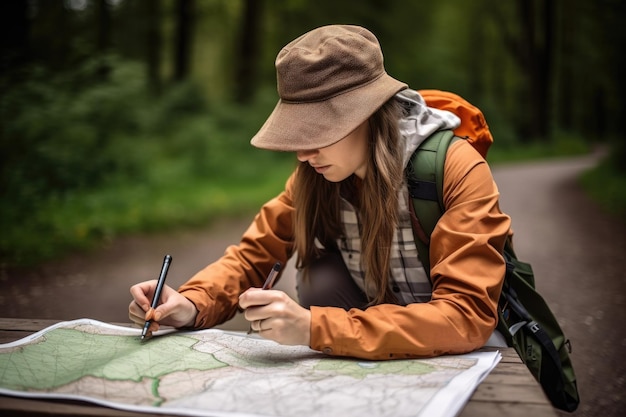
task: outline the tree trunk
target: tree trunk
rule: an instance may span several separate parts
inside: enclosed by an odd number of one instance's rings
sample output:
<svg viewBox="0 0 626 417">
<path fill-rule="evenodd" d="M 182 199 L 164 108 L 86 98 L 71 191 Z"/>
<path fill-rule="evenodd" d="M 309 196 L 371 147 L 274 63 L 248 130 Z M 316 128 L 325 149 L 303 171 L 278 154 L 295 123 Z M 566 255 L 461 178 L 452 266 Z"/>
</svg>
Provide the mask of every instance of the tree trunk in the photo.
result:
<svg viewBox="0 0 626 417">
<path fill-rule="evenodd" d="M 238 42 L 236 61 L 236 68 L 234 84 L 235 96 L 235 100 L 240 103 L 249 103 L 253 97 L 252 92 L 256 90 L 255 82 L 256 84 L 259 52 L 260 36 L 260 25 L 262 9 L 262 0 L 245 0 L 244 5 L 243 19 Z"/>
<path fill-rule="evenodd" d="M 5 0 L 0 2 L 0 73 L 16 68 L 26 62 L 29 58 L 28 45 L 29 47 L 29 36 L 30 22 L 28 18 L 28 2 L 21 0 Z"/>
<path fill-rule="evenodd" d="M 556 22 L 556 15 L 555 0 L 543 0 L 543 6 L 542 19 L 543 27 L 540 33 L 544 36 L 541 43 L 537 49 L 538 58 L 537 79 L 535 85 L 538 97 L 537 102 L 538 107 L 537 112 L 537 117 L 540 117 L 538 125 L 537 138 L 546 139 L 551 139 L 552 111 L 552 90 L 554 51 L 554 29 Z"/>
<path fill-rule="evenodd" d="M 575 77 L 573 67 L 576 58 L 575 53 L 574 41 L 575 37 L 575 15 L 570 4 L 565 4 L 561 3 L 559 14 L 561 18 L 559 24 L 559 41 L 558 54 L 559 58 L 558 73 L 558 93 L 556 99 L 556 119 L 559 127 L 567 131 L 574 129 L 574 81 Z"/>
<path fill-rule="evenodd" d="M 177 18 L 176 41 L 176 45 L 174 69 L 174 81 L 180 81 L 185 80 L 188 76 L 190 72 L 190 66 L 192 50 L 193 16 L 195 5 L 195 0 L 177 0 Z"/>
<path fill-rule="evenodd" d="M 507 27 L 501 26 L 508 47 L 518 63 L 524 82 L 523 90 L 521 94 L 521 105 L 520 110 L 529 115 L 522 119 L 520 129 L 522 140 L 538 139 L 543 140 L 549 139 L 551 122 L 551 92 L 553 45 L 553 27 L 555 23 L 555 13 L 554 0 L 539 0 L 541 7 L 536 8 L 533 0 L 518 0 L 516 4 L 520 23 L 520 33 L 517 37 L 511 34 Z M 506 20 L 502 20 L 500 16 L 495 16 L 500 20 L 502 25 L 506 25 Z"/>
<path fill-rule="evenodd" d="M 146 52 L 147 74 L 152 94 L 158 95 L 161 90 L 161 83 L 160 74 L 162 42 L 161 25 L 161 0 L 151 0 L 144 3 L 146 7 L 147 26 L 146 31 Z"/>
<path fill-rule="evenodd" d="M 110 50 L 111 44 L 111 15 L 109 7 L 107 4 L 106 0 L 99 0 L 97 4 L 97 29 L 96 50 L 100 59 Z M 98 76 L 103 80 L 107 79 L 111 69 L 107 62 L 103 59 L 100 60 L 98 71 Z"/>
</svg>

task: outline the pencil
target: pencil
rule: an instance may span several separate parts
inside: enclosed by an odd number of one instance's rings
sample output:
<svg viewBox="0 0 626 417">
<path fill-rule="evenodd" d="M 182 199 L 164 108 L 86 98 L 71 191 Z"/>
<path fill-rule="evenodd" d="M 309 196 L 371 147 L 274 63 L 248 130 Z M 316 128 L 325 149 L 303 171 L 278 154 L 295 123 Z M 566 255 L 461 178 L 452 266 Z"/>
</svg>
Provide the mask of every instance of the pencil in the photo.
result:
<svg viewBox="0 0 626 417">
<path fill-rule="evenodd" d="M 276 279 L 277 276 L 282 266 L 280 262 L 276 262 L 267 277 L 262 287 L 263 290 L 267 290 L 272 288 Z"/>
</svg>

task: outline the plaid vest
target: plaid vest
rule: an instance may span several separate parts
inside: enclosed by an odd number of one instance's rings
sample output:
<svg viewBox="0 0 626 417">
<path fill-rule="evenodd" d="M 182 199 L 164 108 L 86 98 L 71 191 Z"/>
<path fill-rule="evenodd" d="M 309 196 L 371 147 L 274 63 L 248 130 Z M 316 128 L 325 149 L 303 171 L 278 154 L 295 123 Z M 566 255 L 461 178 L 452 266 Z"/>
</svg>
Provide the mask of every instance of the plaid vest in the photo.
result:
<svg viewBox="0 0 626 417">
<path fill-rule="evenodd" d="M 412 227 L 411 216 L 408 205 L 408 188 L 404 185 L 398 195 L 399 205 L 399 223 L 393 238 L 390 256 L 390 276 L 389 285 L 399 304 L 404 305 L 417 302 L 425 302 L 430 301 L 432 288 L 429 280 L 419 259 Z M 361 260 L 361 249 L 360 220 L 353 205 L 346 200 L 342 198 L 341 207 L 341 216 L 344 227 L 345 234 L 337 243 L 345 263 L 355 283 L 372 299 L 375 295 L 375 288 L 371 285 L 367 285 L 365 281 L 365 274 Z"/>
</svg>

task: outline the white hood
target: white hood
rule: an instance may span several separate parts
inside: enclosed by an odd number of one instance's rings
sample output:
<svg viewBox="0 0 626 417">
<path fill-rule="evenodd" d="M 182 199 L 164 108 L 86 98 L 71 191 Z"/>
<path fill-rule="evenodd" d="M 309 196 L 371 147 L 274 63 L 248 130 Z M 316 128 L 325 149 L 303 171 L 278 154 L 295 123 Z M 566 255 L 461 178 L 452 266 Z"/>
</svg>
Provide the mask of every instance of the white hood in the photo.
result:
<svg viewBox="0 0 626 417">
<path fill-rule="evenodd" d="M 396 99 L 400 101 L 408 112 L 400 121 L 399 125 L 401 134 L 405 140 L 405 149 L 403 166 L 406 166 L 412 154 L 423 141 L 435 132 L 441 130 L 454 129 L 460 125 L 460 119 L 451 112 L 434 108 L 428 107 L 420 94 L 413 90 L 405 89 L 395 95 Z"/>
</svg>

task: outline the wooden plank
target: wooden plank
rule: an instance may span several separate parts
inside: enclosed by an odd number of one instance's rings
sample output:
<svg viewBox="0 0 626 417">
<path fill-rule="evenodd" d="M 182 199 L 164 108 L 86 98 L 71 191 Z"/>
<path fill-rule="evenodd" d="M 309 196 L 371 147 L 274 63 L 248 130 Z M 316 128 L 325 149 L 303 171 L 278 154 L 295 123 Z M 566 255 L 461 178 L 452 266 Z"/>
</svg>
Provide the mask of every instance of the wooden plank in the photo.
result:
<svg viewBox="0 0 626 417">
<path fill-rule="evenodd" d="M 489 375 L 496 375 L 502 377 L 503 379 L 508 378 L 522 378 L 526 380 L 528 384 L 534 385 L 538 383 L 530 372 L 525 365 L 521 364 L 510 363 L 500 362 L 496 368 Z"/>
<path fill-rule="evenodd" d="M 0 318 L 0 329 L 5 330 L 15 330 L 36 332 L 50 326 L 60 322 L 60 320 L 39 319 L 27 319 L 5 318 Z"/>
<path fill-rule="evenodd" d="M 27 319 L 5 318 L 0 318 L 0 330 L 15 330 L 36 332 L 43 329 L 63 321 L 64 320 L 44 319 Z M 112 322 L 108 324 L 126 327 L 133 327 L 134 325 L 129 322 L 120 323 L 116 322 Z"/>
<path fill-rule="evenodd" d="M 41 319 L 26 319 L 4 318 L 0 318 L 0 344 L 7 343 L 21 339 L 62 321 L 63 320 Z M 110 323 L 120 326 L 129 327 L 133 327 L 133 324 L 129 323 Z"/>
<path fill-rule="evenodd" d="M 7 330 L 0 330 L 0 344 L 12 342 L 23 338 L 33 333 L 32 331 Z"/>
<path fill-rule="evenodd" d="M 97 405 L 79 401 L 53 400 L 41 399 L 32 399 L 0 396 L 0 408 L 2 415 L 19 416 L 38 416 L 42 415 L 65 416 L 100 416 L 139 417 L 143 416 L 152 417 L 162 417 L 164 414 L 144 413 L 130 412 Z"/>
<path fill-rule="evenodd" d="M 546 404 L 548 401 L 543 391 L 538 384 L 530 385 L 527 384 L 517 385 L 510 383 L 503 384 L 501 383 L 494 384 L 485 380 L 473 394 L 472 399 L 478 401 L 501 402 L 521 402 L 527 404 Z"/>
<path fill-rule="evenodd" d="M 486 378 L 483 383 L 500 384 L 506 384 L 520 386 L 534 386 L 538 383 L 531 377 L 522 372 L 510 373 L 502 373 L 496 368 Z"/>
</svg>

